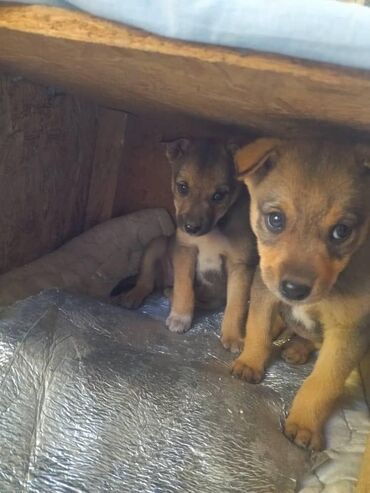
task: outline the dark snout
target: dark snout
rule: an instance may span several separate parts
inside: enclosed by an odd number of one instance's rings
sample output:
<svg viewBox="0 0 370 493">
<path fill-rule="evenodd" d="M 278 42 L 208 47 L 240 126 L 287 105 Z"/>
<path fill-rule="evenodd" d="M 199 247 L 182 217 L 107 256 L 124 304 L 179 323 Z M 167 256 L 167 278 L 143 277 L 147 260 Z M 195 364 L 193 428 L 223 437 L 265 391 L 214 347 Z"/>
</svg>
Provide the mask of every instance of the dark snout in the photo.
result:
<svg viewBox="0 0 370 493">
<path fill-rule="evenodd" d="M 286 269 L 281 279 L 279 287 L 279 291 L 281 295 L 285 300 L 293 302 L 303 301 L 309 297 L 314 287 L 315 279 L 316 277 L 314 273 L 306 269 Z"/>
<path fill-rule="evenodd" d="M 183 215 L 177 218 L 177 223 L 180 228 L 188 234 L 195 236 L 200 236 L 208 233 L 212 229 L 213 225 L 211 219 L 207 217 L 204 217 Z"/>
<path fill-rule="evenodd" d="M 301 301 L 305 299 L 311 294 L 312 286 L 305 284 L 299 283 L 288 279 L 282 281 L 280 285 L 280 292 L 282 296 L 288 300 L 293 301 Z"/>
</svg>

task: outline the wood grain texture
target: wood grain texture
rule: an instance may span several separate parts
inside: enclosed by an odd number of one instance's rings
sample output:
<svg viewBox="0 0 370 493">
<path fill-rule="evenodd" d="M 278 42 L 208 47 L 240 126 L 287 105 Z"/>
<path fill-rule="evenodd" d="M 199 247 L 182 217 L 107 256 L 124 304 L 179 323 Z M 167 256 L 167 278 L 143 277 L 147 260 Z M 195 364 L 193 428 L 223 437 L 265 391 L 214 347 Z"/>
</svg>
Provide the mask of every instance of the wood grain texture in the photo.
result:
<svg viewBox="0 0 370 493">
<path fill-rule="evenodd" d="M 347 126 L 366 131 L 370 131 L 370 78 L 367 72 L 299 61 L 276 56 L 257 54 L 171 41 L 130 29 L 81 13 L 40 6 L 0 7 L 0 66 L 9 72 L 23 75 L 92 97 L 104 104 L 136 113 L 161 112 L 181 112 L 219 121 L 241 125 L 266 132 L 286 135 L 304 130 L 311 133 L 321 132 L 328 125 Z"/>
<path fill-rule="evenodd" d="M 88 229 L 112 217 L 114 201 L 120 169 L 123 164 L 125 141 L 125 134 L 127 118 L 127 114 L 120 112 L 103 108 L 99 108 L 97 119 L 97 131 L 93 164 L 91 173 L 85 219 L 84 228 Z"/>
<path fill-rule="evenodd" d="M 76 235 L 82 231 L 88 193 L 88 187 L 94 151 L 95 121 L 95 107 L 80 102 L 70 96 L 18 80 L 1 77 L 0 82 L 0 230 L 1 234 L 0 251 L 0 272 L 25 263 L 56 248 L 66 240 Z"/>
<path fill-rule="evenodd" d="M 105 109 L 55 90 L 16 79 L 0 76 L 0 259 L 0 273 L 28 262 L 55 249 L 69 239 L 79 234 L 85 229 L 112 216 L 115 193 L 119 169 L 123 164 L 123 151 L 126 114 Z"/>
</svg>

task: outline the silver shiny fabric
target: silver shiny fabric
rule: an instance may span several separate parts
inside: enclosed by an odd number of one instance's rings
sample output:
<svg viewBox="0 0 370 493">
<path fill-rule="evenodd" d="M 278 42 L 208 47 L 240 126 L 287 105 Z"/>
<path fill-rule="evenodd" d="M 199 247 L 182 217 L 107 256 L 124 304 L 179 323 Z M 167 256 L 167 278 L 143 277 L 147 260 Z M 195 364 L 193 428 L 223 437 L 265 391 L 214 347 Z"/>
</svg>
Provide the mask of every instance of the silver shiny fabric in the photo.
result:
<svg viewBox="0 0 370 493">
<path fill-rule="evenodd" d="M 298 490 L 297 481 L 309 466 L 309 457 L 285 439 L 280 430 L 280 420 L 299 385 L 310 370 L 310 366 L 293 368 L 278 360 L 273 365 L 264 383 L 255 387 L 230 377 L 229 364 L 232 358 L 220 345 L 218 336 L 221 314 L 199 315 L 193 329 L 185 335 L 170 334 L 162 323 L 168 311 L 168 301 L 154 295 L 138 314 L 85 297 L 80 297 L 57 290 L 49 290 L 0 311 L 0 493 L 102 492 L 271 493 L 289 493 Z"/>
</svg>

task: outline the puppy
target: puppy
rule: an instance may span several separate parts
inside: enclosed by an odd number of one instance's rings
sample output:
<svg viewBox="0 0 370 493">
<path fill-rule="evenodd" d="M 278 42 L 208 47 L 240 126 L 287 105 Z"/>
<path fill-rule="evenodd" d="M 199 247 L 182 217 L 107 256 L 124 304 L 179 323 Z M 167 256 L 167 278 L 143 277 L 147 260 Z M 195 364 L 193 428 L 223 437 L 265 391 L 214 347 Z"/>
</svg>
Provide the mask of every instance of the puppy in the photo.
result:
<svg viewBox="0 0 370 493">
<path fill-rule="evenodd" d="M 251 283 L 258 260 L 255 238 L 246 219 L 249 215 L 249 195 L 245 186 L 236 179 L 232 153 L 226 144 L 212 139 L 179 140 L 166 144 L 166 154 L 172 168 L 172 188 L 176 213 L 177 230 L 175 236 L 169 239 L 162 237 L 151 243 L 144 255 L 138 279 L 134 288 L 120 297 L 121 304 L 129 308 L 137 307 L 153 290 L 156 285 L 164 287 L 173 285 L 172 306 L 166 324 L 171 331 L 181 333 L 191 328 L 195 303 L 203 307 L 212 307 L 227 302 L 222 325 L 221 340 L 225 348 L 235 351 L 239 350 L 242 342 Z"/>
<path fill-rule="evenodd" d="M 262 379 L 270 355 L 275 326 L 273 322 L 278 313 L 300 335 L 298 353 L 304 361 L 316 345 L 322 345 L 312 373 L 305 381 L 295 398 L 285 424 L 285 434 L 298 445 L 317 450 L 324 446 L 323 427 L 343 389 L 347 377 L 360 361 L 370 341 L 370 146 L 353 142 L 311 141 L 286 141 L 274 139 L 260 139 L 236 152 L 235 158 L 240 179 L 248 186 L 251 197 L 251 224 L 257 238 L 260 264 L 253 283 L 245 346 L 243 352 L 233 365 L 233 373 L 255 384 Z M 296 349 L 293 344 L 290 349 L 293 356 Z"/>
</svg>

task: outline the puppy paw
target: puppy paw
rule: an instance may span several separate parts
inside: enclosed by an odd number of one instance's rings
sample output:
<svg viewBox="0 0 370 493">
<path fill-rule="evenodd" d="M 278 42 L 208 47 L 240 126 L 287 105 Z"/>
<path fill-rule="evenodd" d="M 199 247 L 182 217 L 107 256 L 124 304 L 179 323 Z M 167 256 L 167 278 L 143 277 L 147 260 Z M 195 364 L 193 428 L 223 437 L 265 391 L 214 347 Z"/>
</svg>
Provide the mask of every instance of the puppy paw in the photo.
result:
<svg viewBox="0 0 370 493">
<path fill-rule="evenodd" d="M 250 383 L 256 384 L 261 382 L 264 377 L 264 369 L 258 368 L 254 368 L 245 363 L 241 358 L 238 358 L 233 362 L 231 371 L 233 375 L 245 380 Z"/>
<path fill-rule="evenodd" d="M 311 429 L 306 425 L 295 422 L 288 417 L 285 423 L 284 428 L 284 433 L 287 438 L 298 446 L 302 448 L 314 451 L 321 451 L 324 447 L 324 439 L 323 435 L 320 430 Z"/>
<path fill-rule="evenodd" d="M 303 364 L 307 362 L 311 355 L 315 350 L 315 346 L 313 342 L 296 335 L 283 345 L 282 349 L 281 356 L 287 363 L 292 364 Z"/>
<path fill-rule="evenodd" d="M 148 293 L 141 289 L 137 288 L 133 288 L 133 289 L 125 293 L 123 293 L 116 298 L 114 303 L 128 309 L 135 309 L 139 307 L 143 302 Z"/>
<path fill-rule="evenodd" d="M 310 354 L 304 347 L 297 345 L 289 345 L 283 348 L 281 354 L 282 359 L 289 364 L 299 365 L 304 364 L 309 360 Z"/>
<path fill-rule="evenodd" d="M 192 316 L 190 315 L 180 315 L 174 312 L 171 312 L 166 321 L 166 325 L 168 329 L 172 332 L 179 333 L 183 333 L 189 330 L 191 326 L 192 320 Z"/>
<path fill-rule="evenodd" d="M 238 353 L 242 350 L 243 346 L 243 341 L 241 338 L 226 334 L 222 333 L 220 339 L 223 346 L 226 350 L 228 350 L 233 353 Z"/>
</svg>

